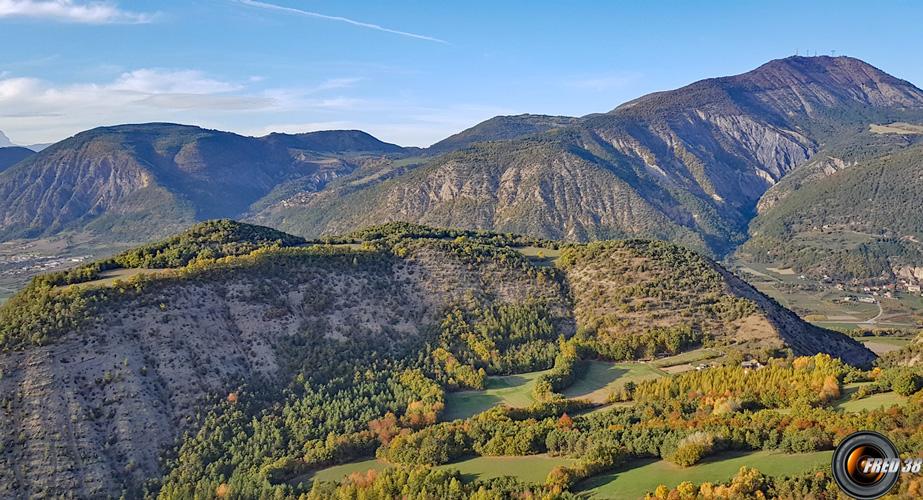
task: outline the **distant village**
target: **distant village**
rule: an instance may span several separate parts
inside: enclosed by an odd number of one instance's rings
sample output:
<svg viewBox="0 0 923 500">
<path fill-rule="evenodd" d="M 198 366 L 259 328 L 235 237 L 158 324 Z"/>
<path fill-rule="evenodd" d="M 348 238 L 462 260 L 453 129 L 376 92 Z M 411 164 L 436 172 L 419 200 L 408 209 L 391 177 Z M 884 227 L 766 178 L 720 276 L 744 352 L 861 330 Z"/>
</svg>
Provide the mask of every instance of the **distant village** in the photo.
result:
<svg viewBox="0 0 923 500">
<path fill-rule="evenodd" d="M 45 272 L 67 268 L 86 261 L 92 257 L 88 255 L 71 257 L 51 256 L 43 255 L 35 253 L 22 253 L 24 254 L 0 255 L 0 276 L 27 276 Z"/>
<path fill-rule="evenodd" d="M 899 279 L 895 282 L 889 283 L 872 285 L 855 283 L 850 284 L 838 282 L 834 282 L 829 276 L 823 275 L 823 282 L 832 284 L 838 290 L 849 294 L 839 299 L 842 302 L 856 302 L 873 304 L 878 302 L 878 298 L 895 298 L 895 294 L 901 292 L 913 295 L 918 295 L 923 296 L 923 292 L 921 292 L 921 285 L 910 281 L 906 279 Z M 803 280 L 808 279 L 803 275 L 798 277 Z"/>
</svg>

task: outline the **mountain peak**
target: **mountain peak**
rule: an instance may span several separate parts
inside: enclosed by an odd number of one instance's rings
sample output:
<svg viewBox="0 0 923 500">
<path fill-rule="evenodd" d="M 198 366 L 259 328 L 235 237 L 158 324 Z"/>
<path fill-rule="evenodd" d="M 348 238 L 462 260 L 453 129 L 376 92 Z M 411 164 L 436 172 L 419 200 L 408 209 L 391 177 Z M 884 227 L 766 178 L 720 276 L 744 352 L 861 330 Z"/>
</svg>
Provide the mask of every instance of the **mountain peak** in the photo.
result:
<svg viewBox="0 0 923 500">
<path fill-rule="evenodd" d="M 741 108 L 758 109 L 760 114 L 774 115 L 783 121 L 795 115 L 815 116 L 824 109 L 836 109 L 838 113 L 850 110 L 865 113 L 873 109 L 923 109 L 923 91 L 906 81 L 892 76 L 862 60 L 845 56 L 792 56 L 770 61 L 750 71 L 737 75 L 701 80 L 678 89 L 649 94 L 619 106 L 611 113 L 644 116 L 676 117 L 693 110 L 701 110 L 735 115 L 742 113 Z"/>
<path fill-rule="evenodd" d="M 876 67 L 859 59 L 846 56 L 792 56 L 782 59 L 772 60 L 749 72 L 729 78 L 739 80 L 755 80 L 761 78 L 794 78 L 800 83 L 811 82 L 822 84 L 840 86 L 862 84 L 903 86 L 919 90 L 910 83 L 892 76 Z"/>
<path fill-rule="evenodd" d="M 3 131 L 0 131 L 0 147 L 11 147 L 16 145 L 5 135 Z"/>
<path fill-rule="evenodd" d="M 504 115 L 496 116 L 451 136 L 430 146 L 426 152 L 430 154 L 438 154 L 466 147 L 477 142 L 490 141 L 501 141 L 517 139 L 530 135 L 568 126 L 578 123 L 579 119 L 572 117 L 535 114 L 521 114 L 519 115 Z"/>
<path fill-rule="evenodd" d="M 260 139 L 272 144 L 282 145 L 286 147 L 302 149 L 318 152 L 342 152 L 346 151 L 355 152 L 365 151 L 369 152 L 400 153 L 405 149 L 400 146 L 382 141 L 368 133 L 360 130 L 325 130 L 295 134 L 273 133 Z"/>
</svg>

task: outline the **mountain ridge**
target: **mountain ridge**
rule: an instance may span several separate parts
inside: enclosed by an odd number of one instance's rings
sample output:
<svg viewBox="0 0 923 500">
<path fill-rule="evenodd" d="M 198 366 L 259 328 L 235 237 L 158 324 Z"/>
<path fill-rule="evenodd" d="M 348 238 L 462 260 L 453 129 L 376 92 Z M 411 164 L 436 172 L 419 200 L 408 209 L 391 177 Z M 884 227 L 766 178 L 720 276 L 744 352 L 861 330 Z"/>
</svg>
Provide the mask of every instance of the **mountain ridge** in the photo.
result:
<svg viewBox="0 0 923 500">
<path fill-rule="evenodd" d="M 27 148 L 16 146 L 9 146 L 7 147 L 0 147 L 0 172 L 1 172 L 21 161 L 35 154 L 35 152 Z"/>
<path fill-rule="evenodd" d="M 334 192 L 307 194 L 255 213 L 253 220 L 310 236 L 330 234 L 377 220 L 402 220 L 485 229 L 495 228 L 575 241 L 616 236 L 653 235 L 687 242 L 714 255 L 724 255 L 746 239 L 747 226 L 766 190 L 813 157 L 826 141 L 863 130 L 871 121 L 909 116 L 923 117 L 923 91 L 853 58 L 791 58 L 773 61 L 742 75 L 702 80 L 676 90 L 655 93 L 631 101 L 607 113 L 589 115 L 569 125 L 498 142 L 476 144 L 421 162 L 411 171 L 378 183 L 364 183 L 362 187 L 333 185 Z M 533 182 L 526 191 L 516 189 L 523 178 Z M 625 206 L 612 210 L 619 199 L 637 208 Z M 618 193 L 613 201 L 602 192 Z M 847 90 L 826 87 L 843 84 Z M 349 207 L 364 207 L 353 214 Z M 600 193 L 595 186 L 607 186 Z"/>
<path fill-rule="evenodd" d="M 534 236 L 579 241 L 617 237 L 655 237 L 684 243 L 715 257 L 727 255 L 748 238 L 748 227 L 764 194 L 830 144 L 864 131 L 871 123 L 923 120 L 923 91 L 856 59 L 824 57 L 778 59 L 739 75 L 701 80 L 680 88 L 639 97 L 609 111 L 580 118 L 535 115 L 497 116 L 423 150 L 385 143 L 361 131 L 334 131 L 249 137 L 179 125 L 153 124 L 98 128 L 64 140 L 0 175 L 0 238 L 48 236 L 69 232 L 87 232 L 102 238 L 143 242 L 149 227 L 165 226 L 156 237 L 208 218 L 241 218 L 311 238 L 345 232 L 376 222 L 399 220 L 465 228 L 523 232 Z"/>
<path fill-rule="evenodd" d="M 160 224 L 154 234 L 164 234 L 203 219 L 237 215 L 284 182 L 297 179 L 308 179 L 318 187 L 340 173 L 354 169 L 362 154 L 385 155 L 399 147 L 380 142 L 364 133 L 347 132 L 330 134 L 274 135 L 258 138 L 176 124 L 152 123 L 98 128 L 78 134 L 28 158 L 0 175 L 0 214 L 0 233 L 7 238 L 42 236 L 72 229 L 131 235 L 149 231 L 152 224 Z M 319 145 L 331 137 L 342 141 L 337 145 L 347 149 L 337 154 L 327 154 Z M 355 147 L 372 148 L 371 152 L 349 150 Z"/>
</svg>

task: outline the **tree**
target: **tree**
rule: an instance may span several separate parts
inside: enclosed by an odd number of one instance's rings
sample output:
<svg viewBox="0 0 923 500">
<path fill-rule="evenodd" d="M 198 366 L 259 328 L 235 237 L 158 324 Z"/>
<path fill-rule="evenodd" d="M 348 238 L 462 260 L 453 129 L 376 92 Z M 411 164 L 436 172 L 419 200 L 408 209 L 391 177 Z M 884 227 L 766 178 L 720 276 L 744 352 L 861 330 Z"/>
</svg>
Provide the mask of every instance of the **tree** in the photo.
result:
<svg viewBox="0 0 923 500">
<path fill-rule="evenodd" d="M 899 394 L 905 396 L 909 396 L 919 391 L 923 385 L 923 379 L 921 379 L 920 375 L 909 370 L 902 370 L 896 374 L 892 383 L 893 390 Z"/>
</svg>

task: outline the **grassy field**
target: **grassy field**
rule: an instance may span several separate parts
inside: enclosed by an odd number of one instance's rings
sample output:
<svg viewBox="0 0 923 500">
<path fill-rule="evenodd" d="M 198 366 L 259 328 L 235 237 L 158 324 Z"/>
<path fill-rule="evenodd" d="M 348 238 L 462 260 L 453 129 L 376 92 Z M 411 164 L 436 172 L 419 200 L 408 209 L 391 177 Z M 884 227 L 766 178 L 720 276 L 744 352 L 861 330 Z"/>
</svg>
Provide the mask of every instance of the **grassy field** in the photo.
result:
<svg viewBox="0 0 923 500">
<path fill-rule="evenodd" d="M 443 419 L 452 420 L 466 418 L 501 404 L 513 407 L 527 407 L 535 402 L 532 393 L 536 378 L 547 371 L 538 371 L 517 375 L 488 377 L 485 390 L 452 392 L 446 394 L 446 408 Z M 662 371 L 652 365 L 643 363 L 616 363 L 597 361 L 588 361 L 583 374 L 573 385 L 564 391 L 564 395 L 569 398 L 583 398 L 599 403 L 605 402 L 612 391 L 628 381 L 641 381 L 665 375 Z"/>
<path fill-rule="evenodd" d="M 565 458 L 551 457 L 544 455 L 501 457 L 478 457 L 440 466 L 439 468 L 460 470 L 464 480 L 468 481 L 506 476 L 514 476 L 525 482 L 543 483 L 551 470 L 556 466 L 575 464 L 577 460 Z M 307 474 L 294 480 L 293 483 L 313 481 L 315 479 L 326 481 L 339 481 L 353 473 L 364 473 L 370 470 L 380 471 L 390 466 L 387 462 L 376 459 L 371 459 L 331 467 Z"/>
<path fill-rule="evenodd" d="M 503 476 L 513 476 L 523 482 L 538 483 L 544 483 L 549 472 L 555 467 L 561 465 L 574 465 L 578 460 L 558 457 L 551 457 L 544 455 L 498 457 L 478 457 L 441 466 L 439 468 L 458 469 L 462 474 L 464 480 L 469 481 L 479 479 L 483 480 Z"/>
<path fill-rule="evenodd" d="M 902 335 L 898 336 L 890 336 L 868 337 L 863 337 L 857 338 L 860 342 L 867 343 L 872 343 L 870 342 L 892 345 L 899 348 L 907 345 L 915 339 L 915 335 Z"/>
<path fill-rule="evenodd" d="M 916 135 L 923 134 L 923 126 L 900 122 L 883 125 L 875 124 L 870 125 L 870 132 L 878 134 L 889 134 L 912 135 Z"/>
<path fill-rule="evenodd" d="M 637 382 L 663 376 L 663 372 L 650 364 L 640 363 L 613 363 L 597 361 L 589 361 L 582 376 L 572 385 L 563 392 L 566 397 L 586 399 L 598 403 L 606 402 L 611 392 L 629 381 Z"/>
<path fill-rule="evenodd" d="M 316 479 L 324 481 L 338 481 L 355 472 L 364 473 L 370 470 L 380 471 L 388 467 L 389 463 L 376 459 L 364 460 L 366 461 L 355 462 L 334 466 L 319 470 L 315 472 L 306 474 L 292 481 L 295 485 L 299 482 L 308 482 Z"/>
<path fill-rule="evenodd" d="M 915 336 L 882 336 L 880 337 L 866 337 L 857 339 L 876 354 L 881 355 L 888 352 L 900 349 L 914 340 Z"/>
<path fill-rule="evenodd" d="M 693 363 L 716 358 L 721 356 L 722 352 L 716 349 L 706 348 L 702 348 L 659 359 L 651 363 L 655 366 L 661 368 Z"/>
<path fill-rule="evenodd" d="M 841 409 L 847 412 L 859 412 L 865 410 L 872 410 L 882 408 L 886 408 L 895 405 L 904 404 L 906 401 L 906 397 L 901 396 L 893 392 L 886 392 L 871 395 L 867 397 L 857 400 L 843 400 L 835 405 L 834 408 Z"/>
<path fill-rule="evenodd" d="M 536 378 L 547 371 L 539 371 L 516 375 L 488 377 L 485 391 L 465 391 L 446 393 L 446 408 L 443 419 L 450 420 L 466 418 L 501 404 L 513 407 L 523 407 L 531 405 L 535 401 L 532 396 L 532 392 Z"/>
<path fill-rule="evenodd" d="M 560 250 L 556 249 L 549 249 L 538 247 L 528 246 L 515 249 L 525 256 L 534 264 L 545 266 L 553 265 L 556 260 L 560 257 Z"/>
<path fill-rule="evenodd" d="M 84 282 L 73 286 L 105 286 L 110 285 L 120 280 L 126 281 L 133 276 L 141 274 L 158 274 L 171 270 L 169 269 L 160 269 L 133 268 L 129 269 L 117 269 L 101 272 L 98 279 Z"/>
<path fill-rule="evenodd" d="M 823 465 L 829 465 L 833 451 L 828 451 L 800 454 L 791 454 L 775 451 L 759 451 L 757 452 L 729 452 L 707 459 L 695 466 L 684 468 L 662 460 L 650 460 L 638 461 L 636 466 L 594 477 L 580 484 L 579 488 L 587 493 L 590 498 L 629 499 L 643 498 L 647 492 L 651 492 L 661 483 L 673 488 L 683 481 L 690 481 L 694 483 L 711 482 L 715 483 L 727 481 L 735 475 L 742 466 L 753 467 L 768 475 L 790 475 Z"/>
</svg>

